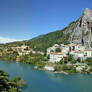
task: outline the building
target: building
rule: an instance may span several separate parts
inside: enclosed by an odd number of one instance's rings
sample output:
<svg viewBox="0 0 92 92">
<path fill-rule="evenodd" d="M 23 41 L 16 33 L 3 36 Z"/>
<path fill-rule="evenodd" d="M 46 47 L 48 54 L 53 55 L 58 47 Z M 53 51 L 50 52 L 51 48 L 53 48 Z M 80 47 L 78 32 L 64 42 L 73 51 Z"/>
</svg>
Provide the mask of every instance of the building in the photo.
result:
<svg viewBox="0 0 92 92">
<path fill-rule="evenodd" d="M 62 46 L 63 45 L 54 44 L 56 45 L 54 45 L 51 47 L 47 48 L 47 56 L 50 55 L 50 52 L 55 52 L 56 48 L 60 48 L 61 50 Z"/>
<path fill-rule="evenodd" d="M 65 53 L 61 53 L 51 52 L 50 55 L 50 60 L 48 61 L 53 62 L 59 62 L 62 58 L 66 57 L 66 54 Z"/>
<path fill-rule="evenodd" d="M 87 49 L 89 50 L 85 50 L 84 54 L 86 58 L 88 58 L 92 57 L 92 49 Z"/>
<path fill-rule="evenodd" d="M 74 51 L 76 52 L 72 53 L 73 57 L 77 60 L 79 58 L 81 59 L 79 60 L 84 60 L 85 56 L 84 58 L 84 51 Z"/>
<path fill-rule="evenodd" d="M 33 49 L 29 48 L 29 46 L 23 45 L 22 46 L 12 47 L 13 50 L 17 51 L 20 56 L 28 54 L 31 54 L 29 53 L 33 51 L 31 50 Z"/>
<path fill-rule="evenodd" d="M 86 47 L 81 45 L 82 44 L 76 44 L 72 43 L 68 45 L 69 47 L 69 52 L 74 51 L 81 51 L 86 50 Z"/>
<path fill-rule="evenodd" d="M 87 49 L 89 50 L 85 49 L 87 50 L 81 50 L 72 52 L 73 57 L 76 59 L 80 58 L 82 60 L 86 60 L 84 59 L 91 58 L 92 56 L 92 49 Z"/>
<path fill-rule="evenodd" d="M 80 58 L 80 60 L 84 60 L 88 58 L 92 57 L 92 49 L 88 49 L 84 46 L 80 45 L 82 44 L 78 44 L 70 43 L 72 44 L 65 45 L 63 44 L 59 45 L 55 44 L 55 45 L 47 49 L 47 56 L 50 55 L 50 60 L 48 61 L 53 62 L 59 62 L 60 60 L 68 55 L 68 53 L 72 55 L 74 55 L 72 56 L 76 59 Z M 55 52 L 56 47 L 57 48 L 60 48 L 61 50 L 61 52 L 59 53 Z"/>
<path fill-rule="evenodd" d="M 61 48 L 61 51 L 66 54 L 70 53 L 69 52 L 69 46 L 64 46 L 66 47 Z"/>
<path fill-rule="evenodd" d="M 50 47 L 50 48 L 47 49 L 47 56 L 51 54 L 49 53 L 53 50 L 54 52 L 54 49 Z"/>
</svg>

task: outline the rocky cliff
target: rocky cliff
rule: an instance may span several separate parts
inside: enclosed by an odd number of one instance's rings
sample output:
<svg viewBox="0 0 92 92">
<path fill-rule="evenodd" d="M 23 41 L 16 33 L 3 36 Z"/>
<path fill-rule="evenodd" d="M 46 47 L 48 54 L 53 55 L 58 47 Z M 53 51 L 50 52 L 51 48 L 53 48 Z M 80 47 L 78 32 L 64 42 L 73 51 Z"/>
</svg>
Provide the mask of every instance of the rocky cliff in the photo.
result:
<svg viewBox="0 0 92 92">
<path fill-rule="evenodd" d="M 84 45 L 88 48 L 90 48 L 92 44 L 92 10 L 89 10 L 87 7 L 84 12 L 80 18 L 76 21 L 70 24 L 68 28 L 67 26 L 67 28 L 64 32 L 64 34 L 70 33 L 70 38 L 69 39 L 70 43 L 73 43 L 71 42 Z"/>
</svg>

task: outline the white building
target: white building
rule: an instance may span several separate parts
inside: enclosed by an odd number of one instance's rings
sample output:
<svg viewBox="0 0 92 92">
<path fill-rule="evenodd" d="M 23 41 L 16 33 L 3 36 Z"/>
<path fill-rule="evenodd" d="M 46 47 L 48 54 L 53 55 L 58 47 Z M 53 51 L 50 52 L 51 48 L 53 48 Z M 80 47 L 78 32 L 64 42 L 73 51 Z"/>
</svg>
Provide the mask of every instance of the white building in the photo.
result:
<svg viewBox="0 0 92 92">
<path fill-rule="evenodd" d="M 76 51 L 73 53 L 72 54 L 75 59 L 81 58 L 79 59 L 84 60 L 85 56 L 84 58 L 84 51 Z"/>
<path fill-rule="evenodd" d="M 66 46 L 62 48 L 61 51 L 66 54 L 70 53 L 69 52 L 69 46 Z"/>
<path fill-rule="evenodd" d="M 60 48 L 60 45 L 56 44 L 54 44 L 53 48 Z"/>
<path fill-rule="evenodd" d="M 92 49 L 88 49 L 87 51 L 86 49 L 84 53 L 86 58 L 88 58 L 92 57 Z"/>
<path fill-rule="evenodd" d="M 50 52 L 55 52 L 56 47 L 57 48 L 61 48 L 61 45 L 55 44 L 54 46 L 47 48 L 47 56 L 50 55 Z"/>
<path fill-rule="evenodd" d="M 66 57 L 66 54 L 65 53 L 61 53 L 51 52 L 50 55 L 50 62 L 59 62 L 62 58 Z"/>
<path fill-rule="evenodd" d="M 51 47 L 47 49 L 47 57 L 49 55 L 52 49 Z"/>
<path fill-rule="evenodd" d="M 59 45 L 55 44 L 55 45 L 47 49 L 47 55 L 50 55 L 50 61 L 53 62 L 59 62 L 62 58 L 67 56 L 68 52 L 69 54 L 70 52 L 71 56 L 72 54 L 75 59 L 81 58 L 79 59 L 84 60 L 88 58 L 92 57 L 92 49 L 88 49 L 84 46 L 80 45 L 82 44 L 78 44 L 70 43 L 72 44 L 65 45 L 63 44 Z M 56 48 L 60 48 L 61 50 L 61 52 L 60 53 L 56 53 L 55 50 Z M 54 52 L 52 52 L 53 49 Z"/>
<path fill-rule="evenodd" d="M 84 59 L 91 58 L 92 56 L 92 49 L 88 49 L 90 50 L 85 50 L 81 51 L 83 50 L 75 51 L 71 53 L 74 57 L 76 59 L 80 58 L 82 60 L 86 60 Z"/>
</svg>

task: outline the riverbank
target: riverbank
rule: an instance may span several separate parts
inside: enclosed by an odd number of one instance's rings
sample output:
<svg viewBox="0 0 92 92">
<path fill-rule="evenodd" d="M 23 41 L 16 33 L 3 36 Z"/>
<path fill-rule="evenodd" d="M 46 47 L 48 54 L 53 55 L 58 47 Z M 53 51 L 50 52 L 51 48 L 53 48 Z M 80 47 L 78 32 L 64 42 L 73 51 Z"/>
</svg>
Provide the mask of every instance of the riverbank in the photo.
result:
<svg viewBox="0 0 92 92">
<path fill-rule="evenodd" d="M 67 75 L 72 74 L 92 74 L 91 66 L 90 68 L 87 64 L 83 63 L 79 63 L 71 64 L 70 63 L 64 64 L 56 63 L 52 63 L 48 61 L 41 61 L 37 62 L 34 64 L 29 63 L 25 62 L 11 61 L 7 61 L 9 63 L 10 62 L 15 62 L 19 63 L 23 64 L 21 63 L 25 64 L 29 64 L 30 66 L 33 65 L 35 69 L 46 71 L 50 71 L 56 74 L 63 74 Z M 3 62 L 7 62 L 5 61 L 3 61 Z"/>
<path fill-rule="evenodd" d="M 34 65 L 34 68 L 45 71 L 49 71 L 53 72 L 57 74 L 57 73 L 60 74 L 60 73 L 63 74 L 67 74 L 65 75 L 70 74 L 92 74 L 92 67 L 87 65 L 86 63 L 79 63 L 71 64 L 69 63 L 65 64 L 53 63 L 49 62 L 45 62 L 44 66 L 42 67 L 41 67 Z"/>
<path fill-rule="evenodd" d="M 63 60 L 62 60 L 59 62 L 55 63 L 49 62 L 49 59 L 45 56 L 37 53 L 35 54 L 29 53 L 31 54 L 21 56 L 17 56 L 17 55 L 16 53 L 10 54 L 11 55 L 7 54 L 7 56 L 4 52 L 4 55 L 0 56 L 1 61 L 2 60 L 9 61 L 13 62 L 11 61 L 19 62 L 27 64 L 31 64 L 30 65 L 32 64 L 38 69 L 52 71 L 56 73 L 73 74 L 71 73 L 88 73 L 88 74 L 92 73 L 92 58 L 88 58 L 88 59 L 84 61 L 80 61 L 80 59 L 76 60 L 73 60 L 75 59 L 71 56 L 70 58 L 69 56 Z M 15 55 L 16 55 L 16 57 L 14 57 Z M 18 57 L 17 59 L 15 58 Z M 16 61 L 17 60 L 19 61 Z"/>
</svg>

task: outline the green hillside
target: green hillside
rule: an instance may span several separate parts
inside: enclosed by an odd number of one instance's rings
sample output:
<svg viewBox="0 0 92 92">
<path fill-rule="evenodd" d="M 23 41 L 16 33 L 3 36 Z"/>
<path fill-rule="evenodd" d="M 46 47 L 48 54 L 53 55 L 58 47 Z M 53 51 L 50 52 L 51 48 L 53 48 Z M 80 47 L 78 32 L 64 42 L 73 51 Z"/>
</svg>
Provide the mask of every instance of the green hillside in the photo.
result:
<svg viewBox="0 0 92 92">
<path fill-rule="evenodd" d="M 41 51 L 46 51 L 47 48 L 55 44 L 59 44 L 63 43 L 64 44 L 68 44 L 69 42 L 69 38 L 70 34 L 64 35 L 63 31 L 65 31 L 66 28 L 63 29 L 63 30 L 55 31 L 57 32 L 52 32 L 37 38 L 36 39 L 32 39 L 28 41 L 26 41 L 26 45 L 31 46 L 34 50 Z"/>
<path fill-rule="evenodd" d="M 16 46 L 14 47 L 19 46 L 20 46 L 24 44 L 28 45 L 29 46 L 36 51 L 40 51 L 45 52 L 47 48 L 55 44 L 63 44 L 61 43 L 65 44 L 69 44 L 69 38 L 70 34 L 66 34 L 66 36 L 63 32 L 67 29 L 67 27 L 62 30 L 57 31 L 49 33 L 48 34 L 39 36 L 35 38 L 29 40 L 16 42 L 9 43 L 2 45 L 1 43 L 0 47 L 9 47 Z"/>
<path fill-rule="evenodd" d="M 2 45 L 1 43 L 0 48 L 1 46 L 4 47 L 13 47 L 11 46 L 15 47 L 13 46 L 17 47 L 15 46 L 20 46 L 24 44 L 31 47 L 32 49 L 36 51 L 40 51 L 45 52 L 47 48 L 48 48 L 54 45 L 55 44 L 69 44 L 69 41 L 70 33 L 65 34 L 64 32 L 74 25 L 76 22 L 75 20 L 75 22 L 71 22 L 68 27 L 64 28 L 64 29 L 53 32 L 43 35 L 41 35 L 32 39 L 23 41 L 9 43 Z"/>
</svg>

